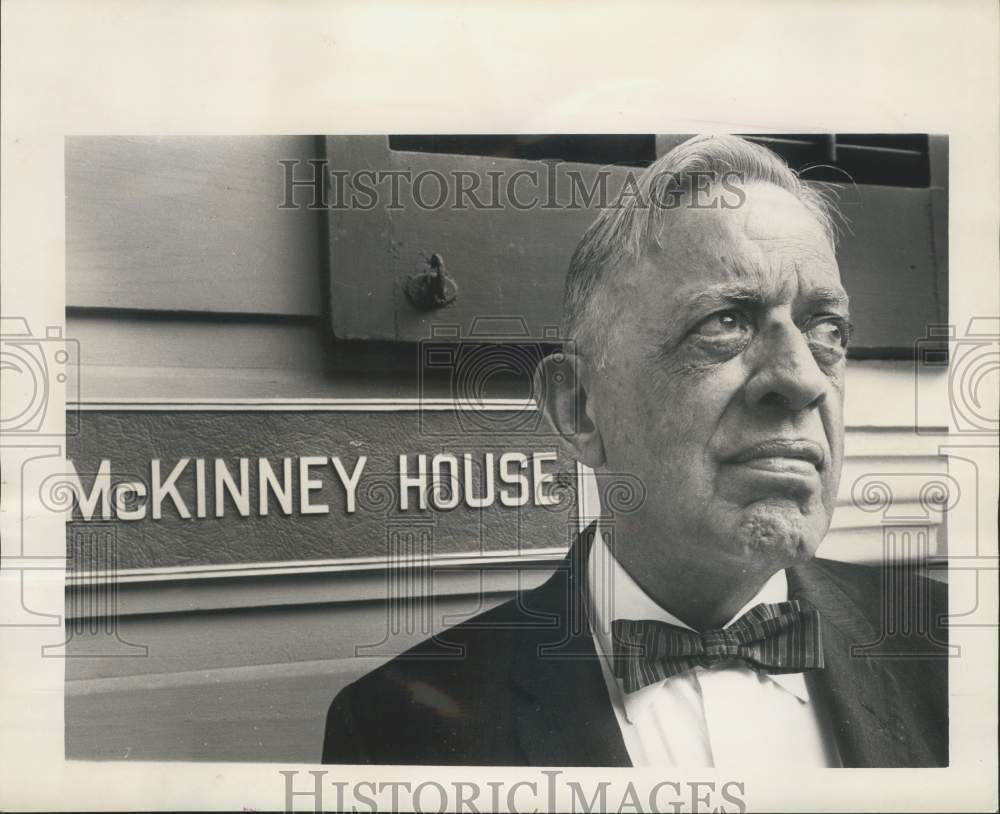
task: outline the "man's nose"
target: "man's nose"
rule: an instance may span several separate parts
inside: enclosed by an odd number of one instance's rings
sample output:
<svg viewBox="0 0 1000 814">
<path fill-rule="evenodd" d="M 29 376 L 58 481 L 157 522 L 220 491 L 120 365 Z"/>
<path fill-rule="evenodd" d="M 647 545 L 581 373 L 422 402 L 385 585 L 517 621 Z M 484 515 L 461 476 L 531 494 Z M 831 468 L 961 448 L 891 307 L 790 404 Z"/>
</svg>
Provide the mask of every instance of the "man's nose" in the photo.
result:
<svg viewBox="0 0 1000 814">
<path fill-rule="evenodd" d="M 746 387 L 747 402 L 752 407 L 776 407 L 795 412 L 819 405 L 824 398 L 830 382 L 818 365 L 804 336 L 794 324 L 779 323 L 770 325 L 761 335 L 752 376 Z"/>
</svg>

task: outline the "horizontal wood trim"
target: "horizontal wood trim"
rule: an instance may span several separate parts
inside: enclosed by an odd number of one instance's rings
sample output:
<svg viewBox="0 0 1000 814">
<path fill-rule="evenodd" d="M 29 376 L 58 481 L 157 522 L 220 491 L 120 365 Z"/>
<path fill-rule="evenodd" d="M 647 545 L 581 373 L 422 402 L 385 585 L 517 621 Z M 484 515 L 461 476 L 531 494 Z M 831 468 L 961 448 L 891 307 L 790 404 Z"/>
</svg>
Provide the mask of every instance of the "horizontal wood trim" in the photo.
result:
<svg viewBox="0 0 1000 814">
<path fill-rule="evenodd" d="M 292 399 L 312 398 L 325 400 L 382 398 L 416 399 L 421 391 L 415 375 L 396 375 L 375 371 L 365 374 L 310 372 L 284 368 L 152 367 L 84 364 L 80 369 L 70 369 L 68 393 L 79 395 L 83 400 L 113 407 L 138 397 L 162 404 L 174 399 L 200 403 L 213 398 L 235 403 L 240 400 L 269 401 L 280 404 Z M 858 362 L 848 365 L 845 425 L 852 429 L 911 429 L 917 426 L 923 434 L 945 434 L 952 420 L 948 398 L 947 372 L 935 373 L 926 394 L 916 394 L 912 363 Z M 423 389 L 429 399 L 437 400 L 449 397 L 448 383 L 429 384 Z M 900 366 L 881 375 L 866 366 L 890 364 Z M 506 391 L 515 399 L 525 388 L 512 381 Z M 74 408 L 78 400 L 72 397 L 69 407 Z M 497 393 L 502 392 L 503 383 L 497 383 Z"/>
<path fill-rule="evenodd" d="M 159 675 L 308 661 L 354 659 L 364 663 L 398 653 L 438 632 L 506 600 L 512 593 L 497 591 L 468 594 L 439 595 L 433 602 L 355 602 L 282 604 L 197 610 L 191 612 L 122 614 L 112 619 L 69 619 L 66 625 L 66 646 L 49 650 L 48 656 L 67 656 L 66 681 L 97 679 L 136 675 Z"/>
<path fill-rule="evenodd" d="M 139 569 L 118 574 L 95 573 L 67 576 L 67 591 L 115 586 L 117 616 L 199 612 L 316 604 L 337 604 L 437 597 L 435 598 L 510 593 L 539 584 L 565 554 L 565 549 L 549 549 L 518 556 L 457 557 L 437 558 L 428 562 L 408 562 L 373 560 L 363 563 L 338 562 L 306 565 L 299 563 L 237 566 L 217 569 Z M 68 619 L 84 618 L 91 607 L 68 602 Z"/>
<path fill-rule="evenodd" d="M 861 530 L 876 530 L 891 524 L 892 516 L 907 517 L 918 519 L 924 518 L 928 526 L 938 527 L 943 521 L 939 513 L 930 514 L 919 500 L 894 496 L 891 512 L 876 512 L 845 501 L 843 505 L 838 505 L 828 536 Z"/>
<path fill-rule="evenodd" d="M 337 411 L 360 412 L 383 411 L 456 410 L 485 412 L 536 409 L 535 401 L 525 399 L 486 399 L 473 401 L 468 399 L 370 398 L 257 399 L 223 398 L 209 399 L 179 398 L 174 400 L 158 399 L 131 399 L 82 401 L 70 404 L 71 408 L 83 411 L 133 411 L 150 412 L 219 411 L 225 412 L 254 411 Z"/>
<path fill-rule="evenodd" d="M 894 562 L 907 561 L 899 555 L 901 550 L 888 543 L 883 533 L 892 530 L 891 526 L 848 529 L 834 529 L 826 536 L 816 556 L 834 560 L 876 566 L 888 561 Z M 947 562 L 947 556 L 942 543 L 939 525 L 927 526 L 927 560 L 920 564 L 927 566 L 932 559 L 938 563 Z"/>
<path fill-rule="evenodd" d="M 210 393 L 214 397 L 240 399 L 252 394 L 258 399 L 272 399 L 279 402 L 290 397 L 356 398 L 373 397 L 414 397 L 417 388 L 411 377 L 373 373 L 364 378 L 357 376 L 325 376 L 283 368 L 248 368 L 228 370 L 210 367 L 189 367 L 182 369 L 174 367 L 120 366 L 83 366 L 79 378 L 71 374 L 70 387 L 88 400 L 114 405 L 116 399 L 108 393 L 131 394 L 142 397 L 152 396 L 157 402 L 171 398 L 197 400 Z"/>
<path fill-rule="evenodd" d="M 67 337 L 79 344 L 81 365 L 87 368 L 146 368 L 152 371 L 175 370 L 174 378 L 180 378 L 186 370 L 212 369 L 229 370 L 283 370 L 320 373 L 324 368 L 323 337 L 317 325 L 245 320 L 180 319 L 165 317 L 83 314 L 67 315 Z M 105 396 L 130 394 L 123 392 L 99 394 Z"/>
<path fill-rule="evenodd" d="M 178 319 L 162 315 L 154 319 L 120 314 L 112 316 L 77 312 L 67 315 L 67 339 L 78 343 L 80 368 L 70 367 L 68 391 L 70 401 L 117 401 L 137 398 L 168 399 L 243 399 L 414 397 L 418 393 L 412 352 L 401 358 L 398 351 L 386 353 L 383 347 L 354 348 L 350 353 L 334 352 L 327 332 L 317 320 L 307 324 L 251 320 Z"/>
<path fill-rule="evenodd" d="M 181 582 L 200 579 L 219 580 L 238 578 L 307 575 L 332 576 L 373 572 L 383 573 L 389 563 L 384 558 L 372 557 L 334 559 L 214 565 L 178 566 L 154 568 L 120 569 L 114 573 L 119 583 Z M 527 555 L 504 551 L 435 556 L 433 562 L 434 568 L 463 568 L 474 566 L 487 568 L 524 567 L 562 558 L 566 552 L 565 547 L 531 549 Z M 392 569 L 418 569 L 429 564 L 426 558 L 396 558 L 391 561 Z M 67 575 L 67 582 L 85 582 L 89 580 L 107 578 L 110 572 L 94 571 L 78 571 Z"/>
<path fill-rule="evenodd" d="M 319 316 L 324 280 L 321 215 L 315 211 L 279 209 L 284 193 L 284 171 L 278 160 L 315 158 L 318 140 L 311 136 L 229 136 L 155 137 L 73 136 L 66 139 L 66 273 L 67 305 L 101 308 Z"/>
<path fill-rule="evenodd" d="M 378 571 L 313 573 L 303 572 L 266 576 L 250 574 L 228 579 L 198 578 L 163 580 L 121 581 L 116 584 L 115 612 L 118 618 L 144 615 L 249 610 L 307 605 L 336 605 L 409 600 L 429 600 L 433 597 L 435 603 L 446 597 L 512 595 L 538 586 L 548 577 L 566 551 L 561 551 L 557 557 L 524 556 L 502 566 L 495 564 L 454 566 L 431 564 L 416 578 L 403 578 L 402 573 L 384 566 Z M 818 554 L 828 559 L 867 564 L 883 563 L 883 528 L 870 524 L 855 527 L 839 526 L 830 531 Z M 930 557 L 947 557 L 940 543 L 939 525 L 927 525 Z M 84 612 L 78 604 L 67 604 L 66 620 L 90 619 L 94 613 Z M 67 590 L 95 584 L 94 579 L 67 581 Z"/>
</svg>

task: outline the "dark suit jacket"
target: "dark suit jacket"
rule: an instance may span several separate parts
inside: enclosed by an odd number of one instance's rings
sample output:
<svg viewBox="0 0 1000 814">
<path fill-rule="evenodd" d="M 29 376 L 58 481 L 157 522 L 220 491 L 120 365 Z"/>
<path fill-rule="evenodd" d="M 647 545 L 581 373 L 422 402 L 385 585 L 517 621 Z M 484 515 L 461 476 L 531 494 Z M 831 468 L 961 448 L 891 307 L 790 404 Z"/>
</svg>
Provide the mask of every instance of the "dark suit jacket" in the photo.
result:
<svg viewBox="0 0 1000 814">
<path fill-rule="evenodd" d="M 586 530 L 545 584 L 415 647 L 344 689 L 329 708 L 322 759 L 324 763 L 459 765 L 630 766 L 586 620 L 581 584 L 593 529 Z M 887 569 L 816 560 L 788 570 L 789 596 L 820 611 L 826 668 L 807 673 L 807 686 L 824 726 L 833 732 L 844 767 L 910 767 L 948 765 L 947 646 L 941 616 L 947 612 L 946 586 L 901 569 Z"/>
</svg>

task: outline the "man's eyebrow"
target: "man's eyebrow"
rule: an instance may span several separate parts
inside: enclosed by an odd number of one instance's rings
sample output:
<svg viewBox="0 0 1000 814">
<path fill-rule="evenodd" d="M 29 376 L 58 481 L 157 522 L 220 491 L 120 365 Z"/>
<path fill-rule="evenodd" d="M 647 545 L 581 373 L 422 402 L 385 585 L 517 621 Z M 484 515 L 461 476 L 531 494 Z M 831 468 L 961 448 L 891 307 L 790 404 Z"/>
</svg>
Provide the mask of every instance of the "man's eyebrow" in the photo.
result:
<svg viewBox="0 0 1000 814">
<path fill-rule="evenodd" d="M 706 307 L 722 306 L 729 303 L 752 304 L 766 304 L 767 298 L 759 285 L 738 282 L 736 283 L 723 283 L 709 287 L 694 294 L 684 302 L 684 307 L 693 310 L 700 310 Z M 849 298 L 845 291 L 838 287 L 820 287 L 809 292 L 807 301 L 814 307 L 819 306 L 848 308 Z"/>
<path fill-rule="evenodd" d="M 684 306 L 692 310 L 730 303 L 763 303 L 765 298 L 759 285 L 743 283 L 721 283 L 702 290 L 693 295 L 685 301 Z"/>
<path fill-rule="evenodd" d="M 846 292 L 842 288 L 836 287 L 820 287 L 808 293 L 808 301 L 814 307 L 818 306 L 837 307 L 847 310 L 849 303 L 849 298 Z"/>
</svg>

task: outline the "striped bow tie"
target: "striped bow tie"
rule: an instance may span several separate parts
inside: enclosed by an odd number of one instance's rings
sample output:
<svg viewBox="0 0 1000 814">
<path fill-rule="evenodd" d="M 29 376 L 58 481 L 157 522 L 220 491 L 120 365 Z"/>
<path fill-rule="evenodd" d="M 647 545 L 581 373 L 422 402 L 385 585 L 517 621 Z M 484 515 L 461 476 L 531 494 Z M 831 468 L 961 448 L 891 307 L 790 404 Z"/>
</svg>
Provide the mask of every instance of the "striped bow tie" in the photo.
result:
<svg viewBox="0 0 1000 814">
<path fill-rule="evenodd" d="M 706 666 L 732 660 L 742 660 L 756 670 L 771 673 L 792 673 L 823 668 L 823 659 L 819 615 L 816 610 L 803 610 L 797 600 L 771 604 L 758 604 L 726 628 L 698 632 L 659 621 L 616 619 L 612 624 L 614 643 L 613 669 L 616 676 L 622 679 L 625 692 L 630 693 L 699 666 Z"/>
</svg>

